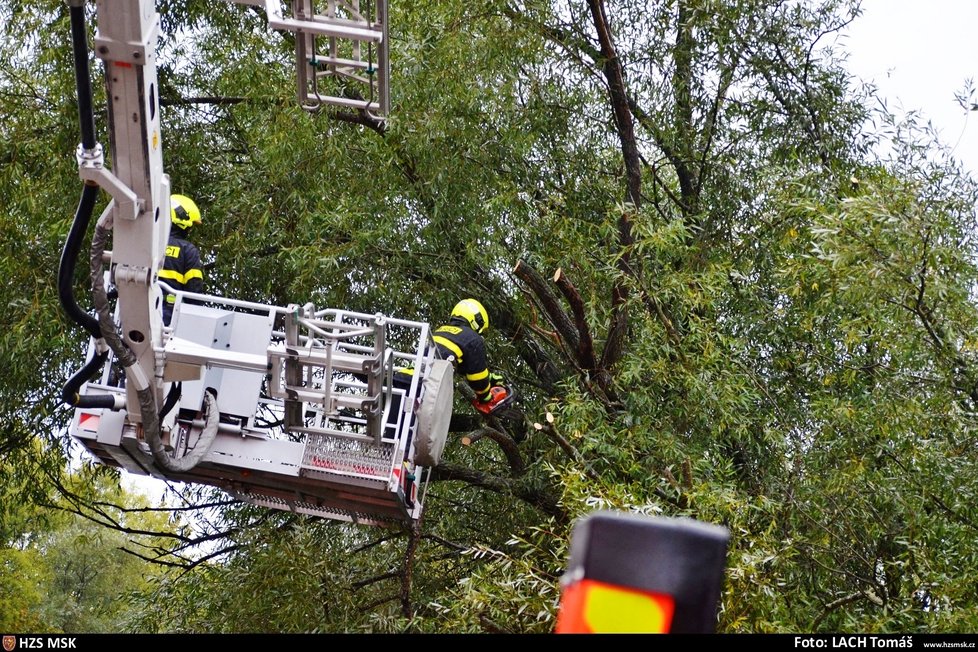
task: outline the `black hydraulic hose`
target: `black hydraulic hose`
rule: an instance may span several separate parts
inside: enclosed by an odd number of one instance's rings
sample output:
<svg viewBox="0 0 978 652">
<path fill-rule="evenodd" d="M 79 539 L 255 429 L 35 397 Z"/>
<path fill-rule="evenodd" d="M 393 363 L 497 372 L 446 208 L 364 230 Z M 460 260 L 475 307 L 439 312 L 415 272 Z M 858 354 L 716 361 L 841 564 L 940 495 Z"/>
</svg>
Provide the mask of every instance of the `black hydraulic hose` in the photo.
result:
<svg viewBox="0 0 978 652">
<path fill-rule="evenodd" d="M 73 406 L 77 408 L 88 409 L 100 408 L 116 409 L 115 402 L 113 396 L 106 394 L 102 395 L 98 395 L 80 396 L 78 402 Z"/>
<path fill-rule="evenodd" d="M 78 102 L 78 108 L 82 139 L 81 144 L 84 149 L 93 149 L 96 145 L 96 138 L 87 42 L 87 31 L 85 22 L 84 3 L 80 2 L 77 6 L 69 6 L 74 64 Z"/>
<path fill-rule="evenodd" d="M 61 257 L 58 279 L 59 298 L 64 309 L 72 320 L 84 327 L 92 337 L 98 339 L 101 335 L 97 319 L 80 308 L 73 294 L 72 283 L 79 250 L 93 213 L 99 190 L 97 185 L 86 182 Z M 95 148 L 96 144 L 91 82 L 89 71 L 87 36 L 84 12 L 84 3 L 77 3 L 77 6 L 70 6 L 71 31 L 78 102 L 79 119 L 83 149 Z"/>
<path fill-rule="evenodd" d="M 98 186 L 85 184 L 82 195 L 60 259 L 58 278 L 59 299 L 64 310 L 73 321 L 85 328 L 91 337 L 98 339 L 102 337 L 98 321 L 95 317 L 87 313 L 78 305 L 73 292 L 73 277 L 80 249 L 93 213 L 99 190 Z"/>
<path fill-rule="evenodd" d="M 159 419 L 162 423 L 163 420 L 173 408 L 181 397 L 182 387 L 182 383 L 176 382 L 172 383 L 169 391 L 159 412 Z"/>
<path fill-rule="evenodd" d="M 75 407 L 86 408 L 114 408 L 115 400 L 112 395 L 104 395 L 82 396 L 79 393 L 81 386 L 94 374 L 102 368 L 108 356 L 108 349 L 95 355 L 85 366 L 72 376 L 63 388 L 61 397 L 64 403 Z"/>
<path fill-rule="evenodd" d="M 94 183 L 86 182 L 60 259 L 58 275 L 58 290 L 60 303 L 69 317 L 84 328 L 92 338 L 101 339 L 101 332 L 97 319 L 83 310 L 78 304 L 73 291 L 73 279 L 79 252 L 97 201 L 99 189 Z M 90 150 L 96 147 L 95 126 L 88 58 L 87 32 L 84 13 L 84 3 L 80 2 L 69 7 L 76 83 L 78 98 L 78 109 L 83 149 Z M 95 354 L 89 362 L 69 379 L 63 388 L 61 398 L 68 405 L 85 408 L 114 408 L 115 400 L 111 395 L 89 396 L 79 396 L 81 386 L 103 366 L 108 356 L 107 350 Z"/>
<path fill-rule="evenodd" d="M 94 338 L 99 339 L 101 335 L 97 319 L 80 308 L 74 296 L 72 283 L 79 252 L 98 198 L 99 186 L 86 182 L 60 260 L 58 279 L 59 298 L 64 309 L 70 318 L 83 327 Z M 91 82 L 89 72 L 87 34 L 84 12 L 84 2 L 70 8 L 71 31 L 78 102 L 79 118 L 83 149 L 93 149 L 96 144 Z"/>
</svg>

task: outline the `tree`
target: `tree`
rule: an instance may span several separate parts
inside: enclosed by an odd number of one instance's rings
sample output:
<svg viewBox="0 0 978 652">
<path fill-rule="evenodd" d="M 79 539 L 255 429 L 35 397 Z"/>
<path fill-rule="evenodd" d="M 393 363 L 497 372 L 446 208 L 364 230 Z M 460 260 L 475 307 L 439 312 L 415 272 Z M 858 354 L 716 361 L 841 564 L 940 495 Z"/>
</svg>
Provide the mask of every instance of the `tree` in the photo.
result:
<svg viewBox="0 0 978 652">
<path fill-rule="evenodd" d="M 145 497 L 122 488 L 115 472 L 104 469 L 93 471 L 82 468 L 65 474 L 63 479 L 39 473 L 33 480 L 36 484 L 31 501 L 23 501 L 26 491 L 13 482 L 3 485 L 6 499 L 0 512 L 5 526 L 0 548 L 0 580 L 4 609 L 0 622 L 6 631 L 35 632 L 119 632 L 129 618 L 128 594 L 144 591 L 149 579 L 161 572 L 161 568 L 146 564 L 125 549 L 131 544 L 121 530 L 167 533 L 174 528 L 164 510 L 152 511 Z M 116 530 L 71 511 L 70 500 L 80 500 L 105 507 L 118 504 L 130 511 L 120 519 Z M 14 473 L 7 463 L 1 467 L 14 480 L 24 475 L 25 464 Z"/>
<path fill-rule="evenodd" d="M 882 115 L 883 132 L 867 131 L 865 98 L 852 89 L 833 39 L 859 9 L 851 2 L 802 3 L 674 0 L 662 3 L 424 2 L 391 8 L 394 116 L 384 125 L 357 113 L 306 114 L 290 103 L 291 37 L 267 34 L 261 13 L 232 6 L 166 5 L 160 81 L 164 155 L 174 188 L 193 196 L 205 211 L 200 237 L 211 293 L 283 305 L 299 300 L 438 321 L 461 296 L 478 296 L 491 311 L 491 361 L 520 387 L 527 423 L 478 423 L 458 401 L 453 437 L 433 483 L 421 531 L 377 533 L 239 506 L 224 506 L 228 553 L 154 584 L 133 627 L 187 631 L 550 631 L 570 523 L 597 506 L 690 517 L 726 525 L 733 535 L 719 627 L 725 631 L 965 631 L 973 626 L 973 454 L 974 184 L 923 134 Z M 31 220 L 6 227 L 4 240 L 37 239 L 39 255 L 54 256 L 55 214 L 68 215 L 73 188 L 70 161 L 42 180 L 32 174 L 75 139 L 69 106 L 26 114 L 69 85 L 65 50 L 41 39 L 11 54 L 3 65 L 4 159 L 17 165 L 0 177 L 0 187 Z M 38 277 L 37 310 L 6 315 L 8 330 L 50 333 L 50 338 L 10 338 L 11 350 L 35 353 L 45 377 L 17 366 L 4 392 L 19 399 L 52 385 L 80 341 L 47 324 L 54 304 L 50 282 Z M 62 9 L 52 4 L 30 14 L 14 2 L 7 25 L 66 31 Z M 6 408 L 33 427 L 64 416 L 14 400 Z M 870 147 L 882 135 L 902 146 L 894 160 L 879 160 Z M 13 278 L 31 278 L 16 256 L 6 263 Z M 15 93 L 26 78 L 47 92 Z"/>
</svg>

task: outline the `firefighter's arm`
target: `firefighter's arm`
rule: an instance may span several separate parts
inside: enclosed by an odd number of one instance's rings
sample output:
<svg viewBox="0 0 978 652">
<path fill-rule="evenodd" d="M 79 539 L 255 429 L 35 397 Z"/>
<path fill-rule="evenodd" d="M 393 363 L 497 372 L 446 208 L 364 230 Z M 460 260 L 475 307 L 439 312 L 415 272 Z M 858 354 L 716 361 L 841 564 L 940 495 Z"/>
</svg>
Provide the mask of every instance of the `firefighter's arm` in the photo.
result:
<svg viewBox="0 0 978 652">
<path fill-rule="evenodd" d="M 481 371 L 473 373 L 466 373 L 465 377 L 470 386 L 473 390 L 480 401 L 486 401 L 490 400 L 490 390 L 492 385 L 490 381 L 490 375 L 487 368 L 483 368 Z"/>
<path fill-rule="evenodd" d="M 197 293 L 203 293 L 203 275 L 201 262 L 199 252 L 196 246 L 190 246 L 185 248 L 186 257 L 184 269 L 184 281 L 187 291 Z"/>
<path fill-rule="evenodd" d="M 484 402 L 490 400 L 490 391 L 492 384 L 488 368 L 486 355 L 484 347 L 472 347 L 473 350 L 467 352 L 463 361 L 462 370 L 469 385 L 476 394 L 477 399 Z"/>
</svg>

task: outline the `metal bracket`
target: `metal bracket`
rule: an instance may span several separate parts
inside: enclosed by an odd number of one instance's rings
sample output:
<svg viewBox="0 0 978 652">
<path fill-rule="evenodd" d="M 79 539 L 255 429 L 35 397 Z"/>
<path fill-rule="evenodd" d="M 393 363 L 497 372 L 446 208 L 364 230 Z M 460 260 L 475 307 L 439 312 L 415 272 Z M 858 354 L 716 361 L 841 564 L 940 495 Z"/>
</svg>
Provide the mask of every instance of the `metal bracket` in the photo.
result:
<svg viewBox="0 0 978 652">
<path fill-rule="evenodd" d="M 141 40 L 126 40 L 105 37 L 97 33 L 94 42 L 96 56 L 106 62 L 117 62 L 122 66 L 133 65 L 144 66 L 153 59 L 156 44 L 160 37 L 160 23 L 158 17 L 149 24 L 145 33 L 138 34 Z"/>
<path fill-rule="evenodd" d="M 109 170 L 104 167 L 104 154 L 101 144 L 96 143 L 95 147 L 89 149 L 85 148 L 80 144 L 76 151 L 80 178 L 85 181 L 90 181 L 95 183 L 106 191 L 113 199 L 117 208 L 117 215 L 126 219 L 136 219 L 142 210 L 142 203 L 134 192 Z"/>
<path fill-rule="evenodd" d="M 117 284 L 127 283 L 145 286 L 149 285 L 152 279 L 152 270 L 144 266 L 117 265 L 114 269 L 113 278 Z"/>
</svg>

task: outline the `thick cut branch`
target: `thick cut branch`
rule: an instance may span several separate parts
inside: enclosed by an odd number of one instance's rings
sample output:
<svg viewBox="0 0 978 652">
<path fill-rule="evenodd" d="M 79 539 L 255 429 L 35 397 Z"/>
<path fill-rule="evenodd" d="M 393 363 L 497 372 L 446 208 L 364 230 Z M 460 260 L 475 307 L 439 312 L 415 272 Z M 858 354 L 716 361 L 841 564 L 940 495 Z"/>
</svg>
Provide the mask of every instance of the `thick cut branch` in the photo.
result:
<svg viewBox="0 0 978 652">
<path fill-rule="evenodd" d="M 519 260 L 512 272 L 529 287 L 545 311 L 549 320 L 553 325 L 570 350 L 576 351 L 580 344 L 576 329 L 573 323 L 561 305 L 559 299 L 536 269 L 523 260 Z"/>
<path fill-rule="evenodd" d="M 590 328 L 587 322 L 583 301 L 580 294 L 576 288 L 559 267 L 553 278 L 555 283 L 567 300 L 572 310 L 580 344 L 576 350 L 579 365 L 584 369 L 589 370 L 595 369 L 597 365 Z"/>
</svg>

